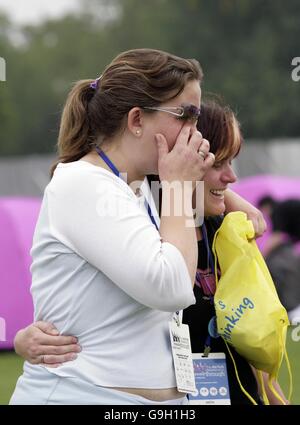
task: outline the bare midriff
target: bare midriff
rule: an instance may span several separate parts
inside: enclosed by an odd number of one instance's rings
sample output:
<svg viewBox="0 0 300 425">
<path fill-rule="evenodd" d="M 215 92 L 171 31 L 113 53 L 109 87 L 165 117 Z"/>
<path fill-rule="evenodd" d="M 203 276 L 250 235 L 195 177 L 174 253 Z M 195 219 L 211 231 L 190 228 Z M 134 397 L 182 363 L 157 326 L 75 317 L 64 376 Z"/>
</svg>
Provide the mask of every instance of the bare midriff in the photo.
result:
<svg viewBox="0 0 300 425">
<path fill-rule="evenodd" d="M 137 395 L 153 401 L 165 401 L 184 397 L 185 394 L 183 393 L 178 392 L 177 388 L 159 389 L 155 389 L 133 388 L 127 388 L 113 387 L 112 389 L 129 393 Z"/>
</svg>

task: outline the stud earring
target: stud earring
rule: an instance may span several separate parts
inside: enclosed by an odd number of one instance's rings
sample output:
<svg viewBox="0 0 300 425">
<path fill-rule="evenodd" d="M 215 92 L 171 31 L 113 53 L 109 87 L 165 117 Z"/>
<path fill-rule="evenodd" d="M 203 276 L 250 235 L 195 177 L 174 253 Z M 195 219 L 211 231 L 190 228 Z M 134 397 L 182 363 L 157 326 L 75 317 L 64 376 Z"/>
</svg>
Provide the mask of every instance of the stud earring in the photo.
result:
<svg viewBox="0 0 300 425">
<path fill-rule="evenodd" d="M 136 130 L 136 134 L 139 135 L 140 135 L 141 131 L 140 130 Z"/>
</svg>

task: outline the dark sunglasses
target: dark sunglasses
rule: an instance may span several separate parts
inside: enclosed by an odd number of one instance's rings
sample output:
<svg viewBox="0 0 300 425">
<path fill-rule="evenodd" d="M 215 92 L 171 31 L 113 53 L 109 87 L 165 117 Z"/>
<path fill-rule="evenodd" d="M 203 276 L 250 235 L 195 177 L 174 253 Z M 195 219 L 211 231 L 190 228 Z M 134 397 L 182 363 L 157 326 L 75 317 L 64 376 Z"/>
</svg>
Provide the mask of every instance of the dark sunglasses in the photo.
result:
<svg viewBox="0 0 300 425">
<path fill-rule="evenodd" d="M 200 108 L 198 108 L 194 105 L 190 104 L 184 104 L 184 105 L 176 107 L 145 107 L 142 109 L 164 112 L 171 114 L 175 116 L 179 119 L 187 121 L 196 122 L 198 119 L 200 115 Z"/>
</svg>

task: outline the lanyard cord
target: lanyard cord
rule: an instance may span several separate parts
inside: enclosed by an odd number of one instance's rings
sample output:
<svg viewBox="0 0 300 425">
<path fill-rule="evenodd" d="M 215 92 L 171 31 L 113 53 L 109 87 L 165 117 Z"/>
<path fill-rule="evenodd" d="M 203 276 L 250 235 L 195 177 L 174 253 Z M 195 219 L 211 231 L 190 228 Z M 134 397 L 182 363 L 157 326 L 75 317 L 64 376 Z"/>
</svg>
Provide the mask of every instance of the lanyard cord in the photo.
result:
<svg viewBox="0 0 300 425">
<path fill-rule="evenodd" d="M 209 264 L 211 268 L 213 275 L 214 273 L 214 263 L 211 252 L 209 245 L 208 239 L 206 226 L 204 222 L 203 221 L 202 228 L 202 233 L 206 248 L 209 262 Z"/>
<path fill-rule="evenodd" d="M 97 147 L 96 146 L 96 150 L 99 155 L 112 171 L 117 177 L 121 178 L 121 174 L 117 168 L 113 163 L 103 151 Z M 151 208 L 149 204 L 145 198 L 145 202 L 147 209 L 148 214 L 152 222 L 155 226 L 158 231 L 158 227 L 157 225 L 154 217 L 152 213 Z"/>
<path fill-rule="evenodd" d="M 212 271 L 212 272 L 214 276 L 214 269 L 215 271 L 214 263 L 209 245 L 208 239 L 206 226 L 204 222 L 203 221 L 202 228 L 202 233 L 206 248 L 208 257 L 208 261 Z M 208 357 L 211 348 L 211 337 L 209 333 L 208 334 L 205 341 L 204 353 L 203 355 L 204 357 Z M 212 303 L 213 301 L 213 297 L 214 296 L 210 297 Z"/>
<path fill-rule="evenodd" d="M 159 230 L 154 217 L 152 213 L 151 208 L 149 204 L 145 198 L 145 202 L 147 207 L 148 214 L 152 222 L 155 226 L 157 230 Z"/>
<path fill-rule="evenodd" d="M 96 150 L 99 155 L 103 160 L 109 167 L 117 177 L 121 178 L 119 170 L 116 167 L 102 150 L 97 147 L 96 146 Z"/>
</svg>

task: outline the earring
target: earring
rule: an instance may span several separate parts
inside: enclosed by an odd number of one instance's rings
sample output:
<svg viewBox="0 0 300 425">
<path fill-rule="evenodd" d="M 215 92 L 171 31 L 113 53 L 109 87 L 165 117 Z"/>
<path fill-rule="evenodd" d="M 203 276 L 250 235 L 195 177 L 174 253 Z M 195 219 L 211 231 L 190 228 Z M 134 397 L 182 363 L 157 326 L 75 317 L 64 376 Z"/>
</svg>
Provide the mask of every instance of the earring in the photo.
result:
<svg viewBox="0 0 300 425">
<path fill-rule="evenodd" d="M 141 131 L 139 129 L 137 130 L 136 131 L 136 135 L 140 135 Z"/>
</svg>

